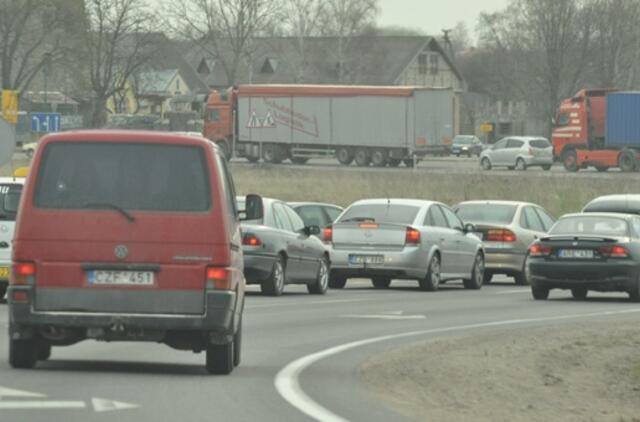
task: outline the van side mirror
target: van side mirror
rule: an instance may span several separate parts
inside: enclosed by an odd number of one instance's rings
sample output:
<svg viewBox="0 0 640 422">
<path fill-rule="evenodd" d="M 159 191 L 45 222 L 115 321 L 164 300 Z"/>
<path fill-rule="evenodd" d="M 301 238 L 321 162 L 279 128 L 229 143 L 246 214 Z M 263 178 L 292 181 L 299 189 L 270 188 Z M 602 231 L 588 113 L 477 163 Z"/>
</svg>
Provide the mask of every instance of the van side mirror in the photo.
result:
<svg viewBox="0 0 640 422">
<path fill-rule="evenodd" d="M 254 194 L 248 194 L 245 199 L 245 207 L 244 214 L 242 220 L 258 220 L 263 218 L 264 214 L 264 209 L 262 197 L 258 195 Z"/>
</svg>

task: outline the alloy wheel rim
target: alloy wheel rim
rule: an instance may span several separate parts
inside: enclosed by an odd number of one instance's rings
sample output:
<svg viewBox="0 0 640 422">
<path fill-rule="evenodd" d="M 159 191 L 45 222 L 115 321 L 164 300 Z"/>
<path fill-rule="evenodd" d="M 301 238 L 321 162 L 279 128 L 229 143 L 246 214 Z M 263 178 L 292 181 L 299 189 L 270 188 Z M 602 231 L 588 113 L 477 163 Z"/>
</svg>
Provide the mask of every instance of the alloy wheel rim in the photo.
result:
<svg viewBox="0 0 640 422">
<path fill-rule="evenodd" d="M 484 281 L 484 263 L 483 259 L 479 256 L 476 260 L 476 282 L 478 285 L 482 285 Z"/>
<path fill-rule="evenodd" d="M 280 262 L 276 263 L 275 274 L 275 286 L 278 291 L 281 290 L 282 287 L 284 283 L 284 277 L 282 264 Z"/>
<path fill-rule="evenodd" d="M 319 283 L 321 288 L 324 289 L 328 284 L 328 274 L 326 261 L 322 260 L 320 270 L 319 279 L 320 283 Z"/>
<path fill-rule="evenodd" d="M 439 260 L 435 256 L 432 261 L 431 268 L 431 281 L 434 287 L 435 286 L 439 286 L 440 282 L 440 265 Z"/>
</svg>

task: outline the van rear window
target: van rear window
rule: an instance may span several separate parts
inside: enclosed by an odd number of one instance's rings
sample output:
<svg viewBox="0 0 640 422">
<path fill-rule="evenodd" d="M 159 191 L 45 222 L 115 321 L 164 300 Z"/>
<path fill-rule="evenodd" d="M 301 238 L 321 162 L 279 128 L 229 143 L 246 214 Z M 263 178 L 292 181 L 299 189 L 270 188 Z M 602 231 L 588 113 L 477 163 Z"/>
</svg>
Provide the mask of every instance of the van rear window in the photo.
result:
<svg viewBox="0 0 640 422">
<path fill-rule="evenodd" d="M 35 207 L 50 209 L 77 209 L 90 208 L 96 204 L 111 204 L 127 210 L 149 211 L 200 212 L 210 209 L 211 199 L 207 165 L 202 147 L 152 144 L 80 142 L 76 143 L 60 143 L 48 145 L 44 153 L 38 174 L 34 202 Z"/>
</svg>

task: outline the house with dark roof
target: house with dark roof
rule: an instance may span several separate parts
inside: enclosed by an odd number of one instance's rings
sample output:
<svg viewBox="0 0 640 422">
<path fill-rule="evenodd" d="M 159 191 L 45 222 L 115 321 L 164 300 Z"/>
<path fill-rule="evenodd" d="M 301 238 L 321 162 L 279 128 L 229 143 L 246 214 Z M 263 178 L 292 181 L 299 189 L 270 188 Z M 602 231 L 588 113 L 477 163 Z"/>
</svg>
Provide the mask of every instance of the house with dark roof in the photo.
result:
<svg viewBox="0 0 640 422">
<path fill-rule="evenodd" d="M 212 45 L 202 44 L 181 45 L 187 52 L 185 57 L 210 89 L 223 89 L 233 85 L 252 83 L 257 84 L 296 84 L 399 85 L 438 87 L 449 87 L 461 91 L 465 90 L 465 83 L 461 74 L 435 38 L 427 36 L 378 36 L 374 35 L 348 38 L 334 37 L 269 37 L 253 39 L 250 45 L 238 60 L 234 57 L 231 46 L 223 40 L 218 40 L 219 50 L 213 50 Z M 238 62 L 237 68 L 231 69 L 233 62 Z"/>
</svg>

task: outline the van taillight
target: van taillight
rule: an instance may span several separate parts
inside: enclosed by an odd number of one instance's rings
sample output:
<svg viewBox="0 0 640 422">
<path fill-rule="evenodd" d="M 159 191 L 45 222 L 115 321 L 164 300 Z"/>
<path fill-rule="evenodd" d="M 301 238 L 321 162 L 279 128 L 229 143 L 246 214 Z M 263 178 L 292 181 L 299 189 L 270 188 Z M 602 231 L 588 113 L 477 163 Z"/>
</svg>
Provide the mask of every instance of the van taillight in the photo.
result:
<svg viewBox="0 0 640 422">
<path fill-rule="evenodd" d="M 535 244 L 530 247 L 529 251 L 529 255 L 532 257 L 545 257 L 551 255 L 552 251 L 553 251 L 552 247 L 547 246 L 543 246 L 539 244 Z"/>
<path fill-rule="evenodd" d="M 233 290 L 232 281 L 232 273 L 230 269 L 225 267 L 207 267 L 206 274 L 206 284 L 208 289 Z"/>
<path fill-rule="evenodd" d="M 18 285 L 31 285 L 35 284 L 36 268 L 35 263 L 31 262 L 14 262 L 11 277 L 11 284 Z"/>
<path fill-rule="evenodd" d="M 610 258 L 629 258 L 629 253 L 626 248 L 622 246 L 617 245 L 615 246 L 605 246 L 598 249 L 601 255 Z"/>
<path fill-rule="evenodd" d="M 406 233 L 405 240 L 405 244 L 410 245 L 415 245 L 419 244 L 421 240 L 421 236 L 420 231 L 417 230 L 413 228 L 407 228 Z"/>
<path fill-rule="evenodd" d="M 488 231 L 486 240 L 496 242 L 514 242 L 517 240 L 516 236 L 512 231 L 504 229 L 494 229 Z"/>
<path fill-rule="evenodd" d="M 330 226 L 323 228 L 323 241 L 328 243 L 332 242 L 333 238 L 333 228 Z"/>
<path fill-rule="evenodd" d="M 253 234 L 245 234 L 243 238 L 243 245 L 248 246 L 256 247 L 262 245 L 262 240 L 261 242 L 260 238 Z"/>
</svg>

